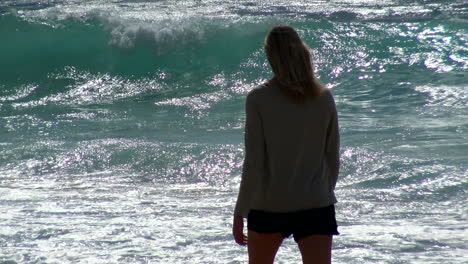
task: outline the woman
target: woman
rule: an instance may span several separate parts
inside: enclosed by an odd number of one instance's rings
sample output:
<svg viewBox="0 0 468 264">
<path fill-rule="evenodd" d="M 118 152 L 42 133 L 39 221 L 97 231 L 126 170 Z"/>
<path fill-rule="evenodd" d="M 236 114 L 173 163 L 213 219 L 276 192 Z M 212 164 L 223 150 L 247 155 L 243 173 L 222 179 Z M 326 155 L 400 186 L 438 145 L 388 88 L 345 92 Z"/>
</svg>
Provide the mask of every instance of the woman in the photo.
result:
<svg viewBox="0 0 468 264">
<path fill-rule="evenodd" d="M 301 252 L 303 263 L 331 263 L 332 236 L 338 234 L 334 206 L 336 202 L 334 191 L 339 171 L 339 137 L 337 113 L 334 100 L 330 91 L 319 84 L 315 79 L 309 50 L 292 27 L 281 25 L 272 28 L 265 41 L 265 51 L 274 75 L 272 79 L 249 93 L 246 100 L 245 153 L 240 189 L 234 213 L 233 234 L 237 244 L 248 245 L 249 263 L 273 263 L 276 253 L 284 238 L 292 235 L 297 243 Z M 243 218 L 247 218 L 248 228 L 248 237 L 243 234 Z"/>
</svg>

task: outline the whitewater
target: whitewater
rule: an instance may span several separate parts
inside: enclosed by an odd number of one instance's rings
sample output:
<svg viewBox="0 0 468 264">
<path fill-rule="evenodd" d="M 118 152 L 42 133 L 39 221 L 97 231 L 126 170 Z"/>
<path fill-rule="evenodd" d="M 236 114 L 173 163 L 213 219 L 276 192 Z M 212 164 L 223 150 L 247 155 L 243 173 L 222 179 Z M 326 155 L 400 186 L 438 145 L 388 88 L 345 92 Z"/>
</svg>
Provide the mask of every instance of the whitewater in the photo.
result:
<svg viewBox="0 0 468 264">
<path fill-rule="evenodd" d="M 75 0 L 7 0 L 0 3 L 0 264 L 107 263 L 247 263 L 247 248 L 236 245 L 231 234 L 232 213 L 239 186 L 243 154 L 244 103 L 247 92 L 272 76 L 262 48 L 264 38 L 273 25 L 287 24 L 296 28 L 311 50 L 318 80 L 331 90 L 336 100 L 341 132 L 341 171 L 336 191 L 336 209 L 340 235 L 334 238 L 333 263 L 385 263 L 466 263 L 468 256 L 468 78 L 468 4 L 464 1 L 419 0 L 268 1 L 174 0 L 149 1 Z M 294 240 L 285 241 L 278 254 L 276 263 L 300 263 L 300 255 Z"/>
</svg>

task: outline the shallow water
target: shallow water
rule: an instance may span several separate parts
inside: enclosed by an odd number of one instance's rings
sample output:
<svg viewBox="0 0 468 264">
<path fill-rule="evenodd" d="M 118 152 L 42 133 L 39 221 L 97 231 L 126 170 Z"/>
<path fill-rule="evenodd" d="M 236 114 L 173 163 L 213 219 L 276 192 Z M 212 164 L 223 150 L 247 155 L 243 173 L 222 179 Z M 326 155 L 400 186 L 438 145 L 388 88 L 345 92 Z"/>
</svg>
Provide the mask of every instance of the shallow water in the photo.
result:
<svg viewBox="0 0 468 264">
<path fill-rule="evenodd" d="M 243 152 L 244 99 L 248 91 L 271 76 L 262 48 L 262 41 L 271 26 L 282 23 L 294 26 L 312 50 L 318 77 L 333 91 L 339 113 L 342 141 L 342 170 L 337 188 L 337 217 L 341 235 L 334 239 L 333 263 L 465 263 L 468 255 L 467 211 L 466 207 L 468 180 L 468 91 L 466 81 L 468 60 L 467 5 L 462 1 L 291 1 L 53 1 L 47 2 L 29 0 L 0 2 L 0 198 L 0 263 L 246 263 L 246 249 L 235 245 L 230 234 L 231 217 L 237 193 Z M 278 253 L 277 263 L 299 263 L 300 255 L 293 241 L 288 239 Z"/>
</svg>

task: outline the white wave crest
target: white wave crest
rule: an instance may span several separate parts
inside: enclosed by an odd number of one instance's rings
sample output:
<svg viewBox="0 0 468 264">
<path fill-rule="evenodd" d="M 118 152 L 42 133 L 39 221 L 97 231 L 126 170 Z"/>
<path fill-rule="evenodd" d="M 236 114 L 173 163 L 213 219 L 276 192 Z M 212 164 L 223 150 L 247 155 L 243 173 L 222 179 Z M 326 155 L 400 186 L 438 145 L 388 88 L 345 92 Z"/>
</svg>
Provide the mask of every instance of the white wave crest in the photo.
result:
<svg viewBox="0 0 468 264">
<path fill-rule="evenodd" d="M 114 18 L 105 18 L 105 22 L 110 33 L 110 37 L 109 44 L 120 48 L 127 49 L 134 48 L 137 44 L 148 45 L 154 49 L 159 55 L 163 54 L 172 49 L 186 45 L 194 42 L 204 40 L 207 28 L 203 23 L 184 19 L 167 19 L 159 21 L 155 21 L 147 22 L 143 21 L 122 19 L 113 17 Z"/>
</svg>

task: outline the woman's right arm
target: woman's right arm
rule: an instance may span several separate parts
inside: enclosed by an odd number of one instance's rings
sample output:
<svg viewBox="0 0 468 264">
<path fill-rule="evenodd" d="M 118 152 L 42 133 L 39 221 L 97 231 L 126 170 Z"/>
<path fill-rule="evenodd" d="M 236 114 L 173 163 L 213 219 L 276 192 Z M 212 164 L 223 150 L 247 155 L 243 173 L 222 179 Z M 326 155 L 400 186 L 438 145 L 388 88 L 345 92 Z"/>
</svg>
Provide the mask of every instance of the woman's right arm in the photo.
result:
<svg viewBox="0 0 468 264">
<path fill-rule="evenodd" d="M 332 97 L 331 104 L 332 102 L 332 111 L 331 118 L 328 125 L 327 132 L 326 151 L 325 155 L 326 155 L 327 164 L 330 170 L 330 175 L 334 190 L 338 179 L 340 163 L 339 151 L 340 147 L 340 137 L 339 130 L 338 117 L 335 102 Z"/>
</svg>

